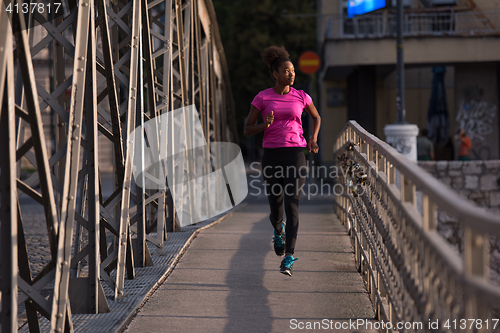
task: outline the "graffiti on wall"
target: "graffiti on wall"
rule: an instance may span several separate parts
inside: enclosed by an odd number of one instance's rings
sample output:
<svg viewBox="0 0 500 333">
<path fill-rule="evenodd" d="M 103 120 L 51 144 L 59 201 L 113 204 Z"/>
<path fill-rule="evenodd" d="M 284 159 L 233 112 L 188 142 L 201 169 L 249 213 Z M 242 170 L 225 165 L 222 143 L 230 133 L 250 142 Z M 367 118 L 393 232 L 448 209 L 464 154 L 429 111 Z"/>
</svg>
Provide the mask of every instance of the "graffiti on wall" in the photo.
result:
<svg viewBox="0 0 500 333">
<path fill-rule="evenodd" d="M 483 100 L 484 89 L 478 86 L 470 86 L 463 90 L 463 97 L 459 104 L 458 112 L 456 117 L 457 127 L 465 129 L 473 144 L 472 151 L 473 158 L 478 159 L 489 159 L 491 154 L 488 144 L 488 136 L 494 133 L 494 123 L 497 113 L 497 105 L 488 102 Z"/>
<path fill-rule="evenodd" d="M 402 137 L 395 137 L 390 140 L 390 142 L 388 137 L 388 143 L 393 147 L 401 154 L 406 155 L 410 153 L 412 149 L 412 145 L 410 140 L 408 138 Z"/>
</svg>

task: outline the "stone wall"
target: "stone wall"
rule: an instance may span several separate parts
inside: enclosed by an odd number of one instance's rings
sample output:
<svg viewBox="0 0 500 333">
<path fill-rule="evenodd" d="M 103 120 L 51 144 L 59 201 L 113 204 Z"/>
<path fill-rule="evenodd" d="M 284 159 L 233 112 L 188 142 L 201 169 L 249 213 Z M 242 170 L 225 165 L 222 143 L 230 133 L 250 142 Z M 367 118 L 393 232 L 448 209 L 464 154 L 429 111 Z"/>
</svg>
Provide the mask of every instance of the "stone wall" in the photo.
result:
<svg viewBox="0 0 500 333">
<path fill-rule="evenodd" d="M 473 161 L 419 161 L 418 165 L 454 190 L 461 196 L 474 202 L 479 206 L 485 208 L 494 213 L 500 214 L 500 160 L 475 160 Z"/>
</svg>

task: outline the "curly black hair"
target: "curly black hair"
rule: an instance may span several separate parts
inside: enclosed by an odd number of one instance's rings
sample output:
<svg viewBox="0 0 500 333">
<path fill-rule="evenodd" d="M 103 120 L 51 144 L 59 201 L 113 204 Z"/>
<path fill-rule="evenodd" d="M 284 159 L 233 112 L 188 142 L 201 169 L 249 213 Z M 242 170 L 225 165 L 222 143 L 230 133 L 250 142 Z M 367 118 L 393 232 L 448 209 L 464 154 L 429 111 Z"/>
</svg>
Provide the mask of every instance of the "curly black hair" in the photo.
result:
<svg viewBox="0 0 500 333">
<path fill-rule="evenodd" d="M 272 76 L 273 76 L 273 71 L 279 72 L 278 71 L 281 64 L 287 61 L 291 61 L 289 58 L 289 54 L 283 46 L 279 47 L 275 46 L 271 46 L 266 48 L 262 54 L 262 59 L 266 64 L 269 68 Z"/>
</svg>

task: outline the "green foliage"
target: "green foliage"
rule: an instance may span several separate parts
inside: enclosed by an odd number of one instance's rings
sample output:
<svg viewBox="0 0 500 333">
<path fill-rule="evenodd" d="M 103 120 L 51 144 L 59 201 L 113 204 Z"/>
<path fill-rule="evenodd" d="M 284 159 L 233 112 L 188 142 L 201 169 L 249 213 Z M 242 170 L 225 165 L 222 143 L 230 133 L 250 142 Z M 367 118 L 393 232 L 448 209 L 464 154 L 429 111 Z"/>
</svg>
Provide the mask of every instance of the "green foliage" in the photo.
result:
<svg viewBox="0 0 500 333">
<path fill-rule="evenodd" d="M 274 86 L 268 67 L 261 61 L 261 55 L 265 48 L 272 45 L 285 46 L 296 68 L 296 76 L 295 85 L 305 84 L 309 79 L 298 68 L 298 58 L 302 52 L 309 50 L 316 51 L 316 17 L 297 18 L 292 16 L 298 14 L 316 14 L 316 0 L 263 0 L 259 1 L 239 0 L 213 0 L 230 73 L 231 82 L 236 109 L 236 119 L 238 130 L 242 136 L 244 121 L 250 108 L 250 103 L 258 92 L 268 88 Z"/>
</svg>

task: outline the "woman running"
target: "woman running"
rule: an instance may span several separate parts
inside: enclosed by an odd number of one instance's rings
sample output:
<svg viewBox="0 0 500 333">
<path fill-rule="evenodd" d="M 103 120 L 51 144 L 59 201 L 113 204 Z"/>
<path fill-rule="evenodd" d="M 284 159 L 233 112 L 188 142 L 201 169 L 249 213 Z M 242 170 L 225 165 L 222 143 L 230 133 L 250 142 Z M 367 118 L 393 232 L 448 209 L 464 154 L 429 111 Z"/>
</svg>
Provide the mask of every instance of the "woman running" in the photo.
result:
<svg viewBox="0 0 500 333">
<path fill-rule="evenodd" d="M 293 257 L 299 223 L 298 208 L 302 189 L 307 173 L 305 156 L 303 149 L 307 145 L 309 152 L 318 153 L 317 137 L 320 127 L 321 119 L 314 105 L 310 96 L 303 91 L 292 88 L 295 76 L 294 67 L 284 47 L 270 46 L 262 53 L 262 60 L 268 65 L 272 77 L 275 81 L 275 86 L 259 92 L 252 102 L 251 107 L 245 126 L 244 134 L 248 137 L 264 131 L 263 145 L 262 169 L 266 192 L 271 210 L 270 219 L 271 223 L 274 228 L 274 236 L 273 240 L 275 253 L 279 256 L 285 255 L 281 262 L 280 272 L 291 276 L 293 263 L 298 259 Z M 312 133 L 307 144 L 303 136 L 301 116 L 304 109 L 312 117 Z M 260 124 L 256 124 L 260 114 L 265 121 Z M 286 224 L 284 218 L 284 211 L 286 215 Z"/>
</svg>

